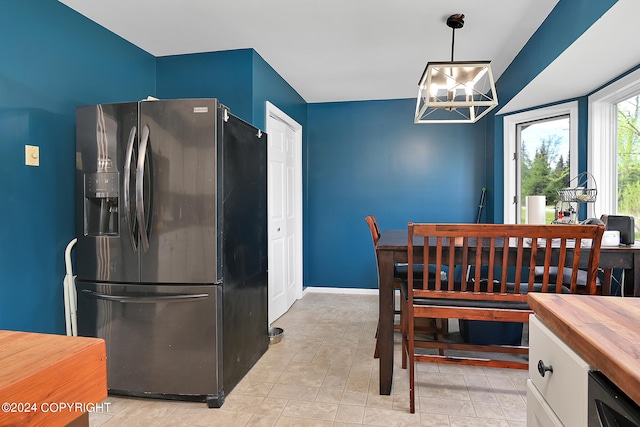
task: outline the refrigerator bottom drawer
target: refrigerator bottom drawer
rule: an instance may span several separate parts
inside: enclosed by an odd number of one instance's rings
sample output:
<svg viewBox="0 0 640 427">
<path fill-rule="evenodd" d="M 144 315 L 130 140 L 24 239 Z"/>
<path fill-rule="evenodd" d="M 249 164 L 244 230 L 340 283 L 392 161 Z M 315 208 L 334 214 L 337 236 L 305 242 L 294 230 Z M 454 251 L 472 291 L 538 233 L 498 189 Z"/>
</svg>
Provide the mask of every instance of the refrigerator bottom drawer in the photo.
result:
<svg viewBox="0 0 640 427">
<path fill-rule="evenodd" d="M 218 286 L 212 285 L 197 286 L 104 284 L 77 282 L 77 310 L 79 335 L 102 338 L 106 340 L 108 385 L 110 391 L 127 394 L 174 398 L 184 396 L 185 400 L 208 400 L 222 396 L 221 351 L 220 291 Z"/>
</svg>

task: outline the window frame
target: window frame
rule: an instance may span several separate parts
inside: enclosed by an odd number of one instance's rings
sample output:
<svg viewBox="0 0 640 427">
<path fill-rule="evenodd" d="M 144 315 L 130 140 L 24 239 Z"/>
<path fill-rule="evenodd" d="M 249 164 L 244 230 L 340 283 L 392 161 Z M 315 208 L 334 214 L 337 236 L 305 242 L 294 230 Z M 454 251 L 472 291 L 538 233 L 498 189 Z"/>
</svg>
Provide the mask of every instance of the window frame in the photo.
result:
<svg viewBox="0 0 640 427">
<path fill-rule="evenodd" d="M 518 124 L 565 115 L 569 115 L 569 140 L 570 162 L 570 177 L 576 176 L 578 169 L 578 101 L 571 101 L 563 103 L 504 116 L 503 122 L 504 138 L 503 137 L 504 157 L 504 195 L 503 216 L 505 224 L 517 224 L 517 214 L 513 206 L 515 201 L 517 182 L 516 172 L 517 168 L 514 157 L 518 149 L 517 144 L 517 132 Z"/>
<path fill-rule="evenodd" d="M 589 131 L 588 138 L 588 170 L 593 176 L 596 182 L 598 190 L 596 201 L 592 204 L 588 204 L 587 216 L 592 217 L 599 217 L 603 214 L 617 214 L 617 104 L 632 97 L 640 92 L 640 68 L 624 76 L 592 94 L 588 98 Z"/>
</svg>

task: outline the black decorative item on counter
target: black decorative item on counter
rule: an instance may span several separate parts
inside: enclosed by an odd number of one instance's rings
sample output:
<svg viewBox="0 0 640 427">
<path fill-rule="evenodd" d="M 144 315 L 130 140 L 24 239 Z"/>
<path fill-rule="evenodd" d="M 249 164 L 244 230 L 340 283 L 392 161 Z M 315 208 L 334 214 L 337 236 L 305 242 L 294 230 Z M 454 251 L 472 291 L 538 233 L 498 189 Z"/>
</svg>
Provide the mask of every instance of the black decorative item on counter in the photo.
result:
<svg viewBox="0 0 640 427">
<path fill-rule="evenodd" d="M 607 230 L 616 230 L 620 232 L 620 243 L 624 245 L 632 245 L 635 241 L 635 232 L 634 217 L 630 216 L 610 215 L 602 215 L 601 220 L 605 225 Z"/>
</svg>

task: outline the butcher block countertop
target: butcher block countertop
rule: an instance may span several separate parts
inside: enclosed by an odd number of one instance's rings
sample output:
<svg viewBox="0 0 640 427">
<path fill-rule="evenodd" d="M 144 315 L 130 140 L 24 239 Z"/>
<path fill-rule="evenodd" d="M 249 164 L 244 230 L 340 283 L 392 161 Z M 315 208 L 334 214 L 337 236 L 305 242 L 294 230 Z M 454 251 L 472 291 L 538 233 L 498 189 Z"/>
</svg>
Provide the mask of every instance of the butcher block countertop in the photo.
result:
<svg viewBox="0 0 640 427">
<path fill-rule="evenodd" d="M 102 339 L 9 331 L 0 331 L 0 421 L 0 426 L 63 426 L 78 421 L 80 416 L 88 421 L 87 412 L 93 410 L 93 405 L 107 398 L 106 353 L 105 343 Z"/>
<path fill-rule="evenodd" d="M 557 294 L 541 294 L 529 294 L 528 303 L 540 320 L 586 361 L 599 370 L 633 400 L 640 405 L 640 298 Z"/>
</svg>

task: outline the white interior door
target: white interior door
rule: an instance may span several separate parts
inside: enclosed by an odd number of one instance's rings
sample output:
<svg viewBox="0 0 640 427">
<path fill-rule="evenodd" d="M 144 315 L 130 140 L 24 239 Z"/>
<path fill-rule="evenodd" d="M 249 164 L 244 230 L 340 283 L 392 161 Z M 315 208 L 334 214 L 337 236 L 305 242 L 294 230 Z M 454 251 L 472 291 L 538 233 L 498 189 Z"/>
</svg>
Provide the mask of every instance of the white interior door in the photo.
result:
<svg viewBox="0 0 640 427">
<path fill-rule="evenodd" d="M 268 191 L 269 269 L 268 273 L 269 301 L 269 324 L 273 322 L 288 310 L 302 292 L 302 185 L 301 126 L 281 111 L 271 104 L 267 102 L 268 164 Z"/>
</svg>

